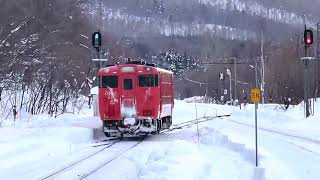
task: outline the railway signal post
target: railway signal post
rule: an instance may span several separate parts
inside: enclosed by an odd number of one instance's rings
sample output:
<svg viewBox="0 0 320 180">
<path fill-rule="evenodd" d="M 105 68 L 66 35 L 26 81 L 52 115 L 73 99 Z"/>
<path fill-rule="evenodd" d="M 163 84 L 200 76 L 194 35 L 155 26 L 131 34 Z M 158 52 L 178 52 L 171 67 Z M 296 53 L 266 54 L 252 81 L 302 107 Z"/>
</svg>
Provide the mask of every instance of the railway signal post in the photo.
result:
<svg viewBox="0 0 320 180">
<path fill-rule="evenodd" d="M 100 55 L 102 43 L 102 37 L 100 31 L 96 31 L 98 32 L 94 32 L 92 35 L 92 45 L 93 47 L 96 51 L 98 63 L 98 69 L 102 68 L 101 67 L 101 63 L 99 59 L 100 59 Z"/>
<path fill-rule="evenodd" d="M 93 50 L 91 50 L 92 54 L 91 53 L 92 59 L 92 61 L 96 62 L 96 65 L 99 72 L 99 69 L 103 68 L 103 62 L 105 62 L 109 60 L 103 56 L 105 56 L 104 54 L 105 48 L 106 47 L 102 46 L 102 36 L 100 32 L 101 31 L 97 31 L 93 33 L 92 34 L 92 46 Z M 97 78 L 97 82 L 99 85 L 99 81 Z"/>
<path fill-rule="evenodd" d="M 251 102 L 254 102 L 255 104 L 255 146 L 256 150 L 255 148 L 256 154 L 255 152 L 256 162 L 256 167 L 258 167 L 258 145 L 257 128 L 257 114 L 258 104 L 261 100 L 261 90 L 257 88 L 253 89 L 251 89 Z"/>
<path fill-rule="evenodd" d="M 107 59 L 105 59 L 101 58 L 103 54 L 102 53 L 103 50 L 102 45 L 102 36 L 99 30 L 97 31 L 92 33 L 92 37 L 91 42 L 92 43 L 91 56 L 92 61 L 94 61 L 97 68 L 98 69 L 97 72 L 103 67 L 103 61 L 107 61 Z M 98 116 L 98 94 L 96 94 L 98 92 L 92 93 L 89 98 L 89 102 L 90 102 L 92 98 L 93 101 L 94 116 Z M 98 87 L 101 85 L 101 81 L 99 77 L 97 75 L 96 77 L 93 84 Z"/>
<path fill-rule="evenodd" d="M 304 62 L 304 94 L 305 110 L 305 114 L 306 118 L 310 116 L 309 102 L 308 93 L 308 68 L 309 60 L 315 59 L 311 57 L 308 57 L 308 51 L 309 47 L 313 44 L 313 31 L 309 29 L 306 29 L 306 25 L 305 27 L 304 35 L 305 51 L 305 57 L 301 58 Z"/>
</svg>

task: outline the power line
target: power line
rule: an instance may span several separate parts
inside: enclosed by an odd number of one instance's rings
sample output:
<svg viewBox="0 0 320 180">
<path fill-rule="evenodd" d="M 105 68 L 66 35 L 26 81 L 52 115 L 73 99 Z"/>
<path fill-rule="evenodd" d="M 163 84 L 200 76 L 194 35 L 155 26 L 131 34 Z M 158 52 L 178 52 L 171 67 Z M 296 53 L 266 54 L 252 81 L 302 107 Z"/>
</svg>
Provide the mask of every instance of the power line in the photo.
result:
<svg viewBox="0 0 320 180">
<path fill-rule="evenodd" d="M 188 79 L 190 78 L 185 78 L 185 80 L 186 80 L 193 83 L 198 84 L 201 86 L 204 85 L 217 85 L 217 83 L 209 83 L 199 82 L 194 80 Z"/>
<path fill-rule="evenodd" d="M 249 60 L 247 59 L 241 59 L 233 57 L 229 57 L 231 58 L 220 58 L 213 60 L 200 63 L 200 64 L 205 65 L 234 65 L 234 98 L 237 99 L 237 82 L 238 84 L 237 77 L 237 64 L 249 64 Z M 232 92 L 229 93 L 231 93 L 230 96 L 231 97 Z M 231 88 L 231 83 L 230 86 Z"/>
<path fill-rule="evenodd" d="M 205 65 L 212 65 L 223 64 L 221 65 L 226 64 L 249 64 L 249 60 L 245 59 L 231 58 L 217 58 L 219 59 L 215 59 L 210 61 L 201 62 L 200 64 Z"/>
</svg>

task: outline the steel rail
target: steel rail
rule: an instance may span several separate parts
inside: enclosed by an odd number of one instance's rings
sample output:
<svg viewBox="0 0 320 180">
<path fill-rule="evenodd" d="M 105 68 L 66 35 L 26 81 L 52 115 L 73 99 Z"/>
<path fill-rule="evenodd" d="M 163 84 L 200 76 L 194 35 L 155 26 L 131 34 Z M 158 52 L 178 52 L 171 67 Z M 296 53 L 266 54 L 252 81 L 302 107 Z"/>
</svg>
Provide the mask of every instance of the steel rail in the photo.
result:
<svg viewBox="0 0 320 180">
<path fill-rule="evenodd" d="M 112 142 L 103 148 L 93 153 L 88 156 L 86 156 L 66 166 L 54 172 L 49 174 L 42 178 L 41 179 L 41 180 L 45 180 L 53 177 L 59 174 L 72 167 L 73 167 L 78 164 L 92 157 L 101 152 L 120 142 L 120 139 L 117 139 L 117 141 Z"/>
</svg>

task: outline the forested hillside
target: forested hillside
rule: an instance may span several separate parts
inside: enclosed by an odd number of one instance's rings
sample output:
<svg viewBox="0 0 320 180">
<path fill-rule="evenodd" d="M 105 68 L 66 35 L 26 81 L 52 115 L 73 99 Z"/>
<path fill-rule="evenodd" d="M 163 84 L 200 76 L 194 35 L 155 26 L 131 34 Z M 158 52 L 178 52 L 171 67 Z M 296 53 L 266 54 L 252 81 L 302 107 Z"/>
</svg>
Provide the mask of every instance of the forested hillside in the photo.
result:
<svg viewBox="0 0 320 180">
<path fill-rule="evenodd" d="M 15 0 L 10 1 L 0 0 L 0 78 L 1 88 L 30 90 L 37 95 L 35 101 L 39 102 L 48 99 L 52 100 L 62 94 L 70 96 L 79 93 L 88 94 L 88 85 L 94 76 L 96 65 L 91 61 L 92 55 L 90 41 L 92 31 L 100 30 L 103 35 L 103 44 L 105 48 L 105 57 L 109 59 L 108 65 L 117 62 L 124 62 L 127 57 L 153 62 L 162 67 L 173 70 L 176 74 L 176 96 L 181 98 L 193 95 L 204 95 L 206 91 L 208 96 L 219 98 L 219 72 L 224 72 L 227 65 L 204 66 L 202 62 L 211 62 L 223 58 L 234 58 L 247 61 L 249 64 L 238 65 L 237 74 L 238 80 L 245 83 L 239 83 L 236 90 L 238 94 L 245 92 L 254 84 L 254 71 L 250 68 L 261 55 L 260 47 L 262 34 L 264 41 L 264 52 L 266 60 L 266 96 L 280 102 L 283 96 L 295 96 L 297 103 L 302 96 L 302 67 L 298 57 L 302 53 L 301 37 L 304 21 L 313 28 L 319 20 L 320 13 L 316 8 L 320 2 L 312 0 L 302 1 L 285 0 L 281 1 L 207 0 L 105 0 L 59 0 L 53 1 Z M 184 79 L 210 83 L 207 87 L 188 81 Z M 314 4 L 309 6 L 309 2 Z"/>
</svg>

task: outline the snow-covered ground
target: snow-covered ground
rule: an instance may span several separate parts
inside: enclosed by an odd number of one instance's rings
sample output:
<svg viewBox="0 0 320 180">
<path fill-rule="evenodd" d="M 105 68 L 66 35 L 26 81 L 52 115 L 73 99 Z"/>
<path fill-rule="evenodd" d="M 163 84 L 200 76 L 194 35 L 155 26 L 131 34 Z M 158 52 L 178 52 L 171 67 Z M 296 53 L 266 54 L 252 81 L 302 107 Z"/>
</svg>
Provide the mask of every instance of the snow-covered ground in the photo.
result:
<svg viewBox="0 0 320 180">
<path fill-rule="evenodd" d="M 70 155 L 76 154 L 81 149 L 85 149 L 93 140 L 93 133 L 91 128 L 100 126 L 99 120 L 91 117 L 91 111 L 86 110 L 81 114 L 75 115 L 71 114 L 67 114 L 52 118 L 47 115 L 29 116 L 31 115 L 24 114 L 20 121 L 19 118 L 14 124 L 12 120 L 4 121 L 0 130 L 0 179 L 34 179 L 42 173 L 53 168 L 63 162 L 68 162 Z"/>
<path fill-rule="evenodd" d="M 102 163 L 110 160 L 117 156 L 117 158 L 91 175 L 87 179 L 177 179 L 224 179 L 228 180 L 239 179 L 280 179 L 305 179 L 309 180 L 319 179 L 320 175 L 320 111 L 316 111 L 315 116 L 307 119 L 303 118 L 303 105 L 291 106 L 287 112 L 283 110 L 277 105 L 260 105 L 258 113 L 259 159 L 259 167 L 255 168 L 254 105 L 249 105 L 241 110 L 237 107 L 198 103 L 187 103 L 183 101 L 176 101 L 173 120 L 177 124 L 198 118 L 220 115 L 231 114 L 230 117 L 218 118 L 199 124 L 199 140 L 197 134 L 197 126 L 195 125 L 149 137 L 140 144 L 119 156 L 121 152 L 133 145 L 136 141 L 126 139 L 87 161 L 83 162 L 81 166 L 69 170 L 64 175 L 55 177 L 59 179 L 79 179 L 79 175 L 87 173 Z M 67 114 L 52 118 L 45 115 L 31 116 L 23 113 L 22 118 L 14 123 L 10 120 L 4 121 L 0 130 L 0 179 L 40 179 L 64 166 L 103 148 L 105 146 L 92 147 L 96 140 L 92 129 L 100 127 L 100 121 L 92 116 L 92 110 L 84 109 L 78 114 Z M 320 108 L 320 104 L 316 104 L 316 110 Z"/>
</svg>

